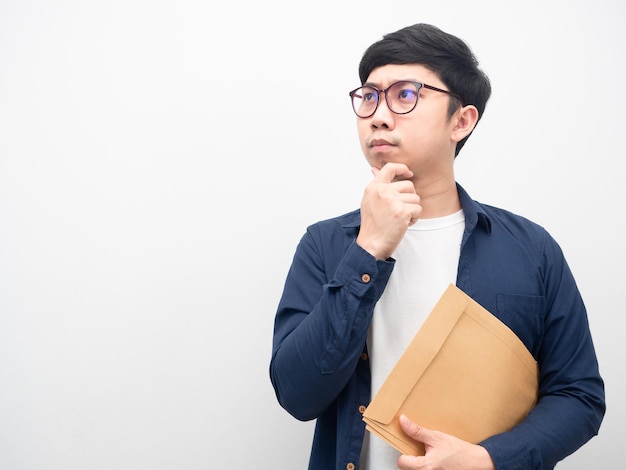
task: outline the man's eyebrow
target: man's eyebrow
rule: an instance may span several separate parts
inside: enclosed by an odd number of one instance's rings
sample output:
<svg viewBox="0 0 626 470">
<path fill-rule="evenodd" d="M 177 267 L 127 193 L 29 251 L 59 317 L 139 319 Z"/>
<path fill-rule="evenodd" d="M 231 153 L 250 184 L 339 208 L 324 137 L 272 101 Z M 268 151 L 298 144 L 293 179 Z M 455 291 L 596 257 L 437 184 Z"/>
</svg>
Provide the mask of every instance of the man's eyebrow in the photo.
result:
<svg viewBox="0 0 626 470">
<path fill-rule="evenodd" d="M 390 85 L 399 82 L 408 82 L 423 83 L 422 81 L 415 78 L 395 78 L 389 82 Z M 366 82 L 361 85 L 363 86 L 367 86 L 375 88 L 379 88 L 379 83 L 375 82 Z"/>
</svg>

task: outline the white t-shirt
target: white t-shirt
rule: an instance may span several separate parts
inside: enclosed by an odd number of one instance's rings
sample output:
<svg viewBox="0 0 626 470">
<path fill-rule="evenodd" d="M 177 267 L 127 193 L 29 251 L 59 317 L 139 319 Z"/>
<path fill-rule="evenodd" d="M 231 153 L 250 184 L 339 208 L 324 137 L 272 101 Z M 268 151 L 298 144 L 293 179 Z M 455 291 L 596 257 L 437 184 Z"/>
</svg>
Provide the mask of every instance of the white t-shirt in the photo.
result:
<svg viewBox="0 0 626 470">
<path fill-rule="evenodd" d="M 461 243 L 465 225 L 463 210 L 442 218 L 420 219 L 410 227 L 392 257 L 397 261 L 384 292 L 375 307 L 372 321 L 368 335 L 368 348 L 372 378 L 371 383 L 372 396 L 374 396 L 434 306 L 450 283 L 456 282 Z M 396 462 L 400 453 L 383 440 L 366 431 L 361 459 L 360 468 L 373 470 L 396 468 Z"/>
</svg>

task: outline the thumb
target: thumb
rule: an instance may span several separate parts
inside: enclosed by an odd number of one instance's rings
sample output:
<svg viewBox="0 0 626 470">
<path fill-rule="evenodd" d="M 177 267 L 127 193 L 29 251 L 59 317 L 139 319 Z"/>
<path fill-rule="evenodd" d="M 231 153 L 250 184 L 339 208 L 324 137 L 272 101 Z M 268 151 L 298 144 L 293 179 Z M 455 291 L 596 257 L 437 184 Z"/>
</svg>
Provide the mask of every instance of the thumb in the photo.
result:
<svg viewBox="0 0 626 470">
<path fill-rule="evenodd" d="M 414 422 L 405 415 L 401 415 L 399 418 L 400 425 L 405 434 L 414 440 L 422 443 L 427 445 L 430 443 L 432 435 L 431 431 L 421 426 Z"/>
</svg>

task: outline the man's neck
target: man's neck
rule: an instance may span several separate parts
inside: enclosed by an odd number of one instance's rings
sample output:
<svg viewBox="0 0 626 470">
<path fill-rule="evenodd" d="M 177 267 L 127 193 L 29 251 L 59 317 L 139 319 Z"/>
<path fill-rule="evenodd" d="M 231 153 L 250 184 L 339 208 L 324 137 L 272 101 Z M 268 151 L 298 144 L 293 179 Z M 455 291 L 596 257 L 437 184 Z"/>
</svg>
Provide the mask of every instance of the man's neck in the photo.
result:
<svg viewBox="0 0 626 470">
<path fill-rule="evenodd" d="M 422 209 L 421 219 L 443 217 L 458 212 L 461 208 L 460 201 L 454 177 L 448 177 L 426 182 L 422 181 L 414 182 L 416 191 L 420 198 Z"/>
</svg>

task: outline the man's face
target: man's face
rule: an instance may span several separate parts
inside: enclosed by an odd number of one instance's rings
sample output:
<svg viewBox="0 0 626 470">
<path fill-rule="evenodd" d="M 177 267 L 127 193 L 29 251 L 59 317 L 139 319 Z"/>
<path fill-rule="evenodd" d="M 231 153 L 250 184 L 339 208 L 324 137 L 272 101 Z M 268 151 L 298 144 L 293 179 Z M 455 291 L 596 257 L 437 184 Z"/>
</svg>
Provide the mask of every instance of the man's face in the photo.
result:
<svg viewBox="0 0 626 470">
<path fill-rule="evenodd" d="M 387 162 L 405 163 L 413 172 L 416 179 L 423 178 L 439 177 L 450 172 L 453 163 L 456 141 L 451 138 L 454 119 L 448 119 L 449 102 L 450 98 L 447 94 L 421 87 L 419 95 L 416 108 L 406 114 L 396 114 L 389 109 L 384 94 L 380 94 L 378 108 L 370 118 L 356 118 L 360 143 L 364 154 L 370 165 L 380 169 Z M 448 89 L 433 72 L 421 65 L 412 64 L 408 65 L 388 65 L 373 69 L 366 83 L 382 91 L 394 83 L 403 80 L 423 83 L 444 89 Z"/>
</svg>

